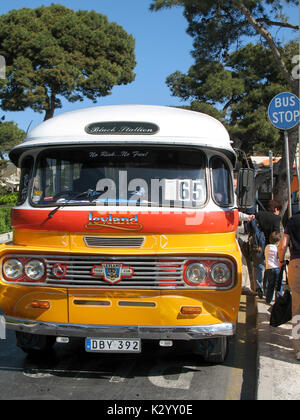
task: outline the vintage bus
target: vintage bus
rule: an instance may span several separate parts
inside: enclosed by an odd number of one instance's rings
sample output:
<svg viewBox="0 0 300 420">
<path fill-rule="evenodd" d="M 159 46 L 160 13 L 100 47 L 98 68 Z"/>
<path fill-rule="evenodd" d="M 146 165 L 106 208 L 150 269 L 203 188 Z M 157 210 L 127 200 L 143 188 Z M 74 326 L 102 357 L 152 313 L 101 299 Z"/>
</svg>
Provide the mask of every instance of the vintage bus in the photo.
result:
<svg viewBox="0 0 300 420">
<path fill-rule="evenodd" d="M 178 341 L 190 344 L 191 350 L 211 362 L 224 362 L 228 349 L 228 338 L 235 334 L 241 291 L 241 259 L 236 237 L 238 210 L 233 184 L 233 170 L 236 158 L 228 133 L 221 123 L 208 115 L 171 107 L 127 105 L 89 108 L 60 115 L 44 122 L 30 132 L 24 142 L 10 151 L 10 160 L 22 170 L 18 202 L 12 210 L 13 241 L 0 246 L 1 257 L 0 306 L 7 328 L 16 331 L 17 345 L 27 353 L 46 352 L 57 342 L 68 342 L 71 337 L 84 338 L 86 352 L 141 352 L 146 340 L 155 340 L 159 346 L 171 346 Z"/>
</svg>

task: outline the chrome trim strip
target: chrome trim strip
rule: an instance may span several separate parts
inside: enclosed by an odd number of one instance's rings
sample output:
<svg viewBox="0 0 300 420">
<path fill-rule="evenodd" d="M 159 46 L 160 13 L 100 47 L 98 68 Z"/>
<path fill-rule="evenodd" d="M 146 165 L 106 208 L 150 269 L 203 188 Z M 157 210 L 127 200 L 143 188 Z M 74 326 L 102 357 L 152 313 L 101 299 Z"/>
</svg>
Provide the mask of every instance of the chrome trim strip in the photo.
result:
<svg viewBox="0 0 300 420">
<path fill-rule="evenodd" d="M 68 324 L 52 323 L 17 319 L 9 317 L 5 317 L 6 323 L 6 328 L 11 330 L 35 334 L 72 337 L 92 337 L 129 338 L 135 338 L 161 340 L 162 339 L 189 340 L 211 338 L 226 336 L 231 336 L 235 334 L 236 327 L 234 323 L 226 322 L 218 324 L 186 326 L 155 326 L 99 325 Z"/>
</svg>

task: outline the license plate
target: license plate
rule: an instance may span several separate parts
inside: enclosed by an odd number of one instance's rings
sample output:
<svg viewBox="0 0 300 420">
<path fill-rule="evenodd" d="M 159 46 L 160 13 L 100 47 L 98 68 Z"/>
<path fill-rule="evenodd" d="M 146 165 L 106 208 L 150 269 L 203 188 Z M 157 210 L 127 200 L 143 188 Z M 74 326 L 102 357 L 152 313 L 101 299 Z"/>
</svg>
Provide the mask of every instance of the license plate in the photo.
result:
<svg viewBox="0 0 300 420">
<path fill-rule="evenodd" d="M 126 339 L 94 338 L 86 338 L 85 344 L 85 348 L 87 352 L 100 352 L 123 353 L 137 353 L 141 352 L 141 339 Z"/>
</svg>

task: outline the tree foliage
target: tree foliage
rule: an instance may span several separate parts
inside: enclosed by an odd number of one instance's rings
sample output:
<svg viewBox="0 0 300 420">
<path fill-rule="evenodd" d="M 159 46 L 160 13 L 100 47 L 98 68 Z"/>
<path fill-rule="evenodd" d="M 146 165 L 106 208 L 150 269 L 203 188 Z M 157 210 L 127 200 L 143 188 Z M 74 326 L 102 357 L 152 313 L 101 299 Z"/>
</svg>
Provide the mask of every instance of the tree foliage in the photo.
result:
<svg viewBox="0 0 300 420">
<path fill-rule="evenodd" d="M 11 121 L 7 122 L 4 121 L 4 117 L 2 117 L 0 121 L 0 171 L 6 167 L 7 163 L 6 154 L 11 148 L 20 143 L 24 140 L 25 136 L 25 132 L 17 127 L 15 123 Z"/>
<path fill-rule="evenodd" d="M 222 61 L 227 55 L 231 48 L 239 49 L 241 40 L 246 37 L 260 36 L 268 46 L 273 55 L 279 70 L 282 75 L 293 90 L 297 90 L 297 84 L 286 67 L 278 49 L 278 44 L 272 36 L 270 30 L 275 27 L 287 28 L 298 30 L 300 26 L 289 24 L 283 13 L 283 4 L 298 5 L 298 0 L 186 0 L 152 0 L 151 10 L 158 10 L 164 7 L 170 7 L 180 5 L 184 7 L 184 14 L 189 24 L 187 32 L 194 38 L 193 53 L 196 63 L 209 60 L 216 61 Z"/>
<path fill-rule="evenodd" d="M 21 111 L 29 107 L 38 112 L 45 112 L 45 119 L 52 118 L 55 109 L 62 107 L 61 96 L 71 102 L 82 101 L 85 97 L 95 102 L 99 98 L 109 94 L 114 86 L 132 82 L 135 77 L 133 70 L 136 64 L 134 51 L 135 41 L 133 37 L 125 32 L 123 28 L 115 23 L 110 23 L 105 16 L 94 11 L 74 11 L 61 5 L 52 5 L 48 7 L 43 6 L 35 9 L 24 8 L 12 11 L 5 15 L 0 16 L 0 54 L 6 58 L 6 80 L 0 84 L 0 97 L 2 110 Z"/>
<path fill-rule="evenodd" d="M 0 158 L 2 159 L 4 158 L 4 154 L 11 149 L 11 148 L 20 143 L 24 140 L 25 136 L 25 132 L 23 130 L 19 129 L 15 123 L 11 121 L 7 122 L 3 121 L 3 116 L 0 122 Z"/>
<path fill-rule="evenodd" d="M 192 52 L 195 62 L 186 75 L 176 71 L 166 80 L 173 94 L 184 99 L 192 99 L 191 108 L 204 109 L 204 102 L 207 110 L 215 112 L 215 104 L 222 105 L 219 117 L 228 124 L 233 137 L 241 141 L 245 150 L 250 152 L 255 149 L 262 152 L 271 147 L 280 148 L 280 134 L 267 121 L 267 104 L 273 96 L 282 91 L 289 91 L 299 95 L 299 78 L 294 78 L 291 69 L 292 54 L 299 54 L 295 42 L 285 46 L 281 44 L 275 32 L 281 28 L 289 28 L 297 36 L 298 25 L 291 24 L 283 13 L 284 5 L 297 6 L 299 0 L 152 0 L 151 9 L 155 10 L 176 6 L 182 6 L 188 23 L 187 31 L 194 39 Z M 287 199 L 285 158 L 280 163 L 277 182 L 274 189 L 275 197 L 285 204 Z M 296 128 L 289 135 L 291 168 L 294 161 L 298 137 Z M 251 37 L 259 44 L 245 46 L 245 40 L 249 41 Z M 294 13 L 298 13 L 296 6 Z"/>
<path fill-rule="evenodd" d="M 1 207 L 0 210 L 0 234 L 7 233 L 11 231 L 12 231 L 10 213 L 11 215 L 11 207 Z"/>
<path fill-rule="evenodd" d="M 271 149 L 278 154 L 282 153 L 279 131 L 272 126 L 267 117 L 267 106 L 274 95 L 289 88 L 277 69 L 274 59 L 270 51 L 261 44 L 248 44 L 243 48 L 227 55 L 224 64 L 217 62 L 208 62 L 193 65 L 185 75 L 178 71 L 167 77 L 167 83 L 171 90 L 172 94 L 186 100 L 191 99 L 191 109 L 207 113 L 221 120 L 227 127 L 236 146 L 243 149 L 246 153 L 267 153 Z M 288 68 L 292 65 L 291 57 L 297 53 L 297 46 L 296 42 L 292 42 L 280 50 Z"/>
</svg>

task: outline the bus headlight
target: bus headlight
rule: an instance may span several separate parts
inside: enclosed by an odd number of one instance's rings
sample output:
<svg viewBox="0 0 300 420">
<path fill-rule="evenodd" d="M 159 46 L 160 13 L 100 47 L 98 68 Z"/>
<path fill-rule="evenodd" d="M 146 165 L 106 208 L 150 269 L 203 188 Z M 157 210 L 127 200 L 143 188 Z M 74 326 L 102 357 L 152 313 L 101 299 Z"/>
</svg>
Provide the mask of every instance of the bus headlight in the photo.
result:
<svg viewBox="0 0 300 420">
<path fill-rule="evenodd" d="M 231 271 L 228 266 L 224 263 L 215 263 L 211 268 L 211 277 L 213 281 L 217 284 L 223 284 L 229 281 L 231 277 Z"/>
<path fill-rule="evenodd" d="M 25 270 L 26 276 L 32 280 L 37 281 L 41 279 L 44 276 L 45 272 L 45 267 L 42 261 L 35 259 L 31 260 L 25 264 Z"/>
<path fill-rule="evenodd" d="M 188 282 L 194 285 L 198 285 L 202 283 L 206 278 L 207 274 L 207 270 L 204 264 L 198 263 L 192 263 L 187 266 L 185 273 L 186 278 Z"/>
<path fill-rule="evenodd" d="M 4 262 L 3 267 L 3 272 L 5 276 L 8 280 L 16 280 L 23 275 L 23 264 L 17 259 L 8 259 Z"/>
</svg>

